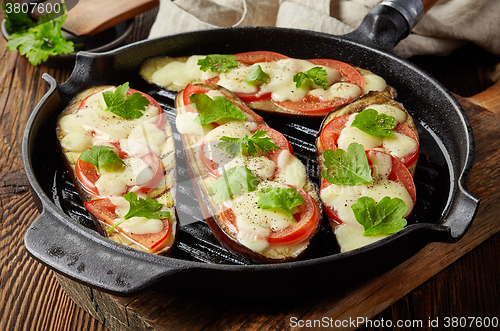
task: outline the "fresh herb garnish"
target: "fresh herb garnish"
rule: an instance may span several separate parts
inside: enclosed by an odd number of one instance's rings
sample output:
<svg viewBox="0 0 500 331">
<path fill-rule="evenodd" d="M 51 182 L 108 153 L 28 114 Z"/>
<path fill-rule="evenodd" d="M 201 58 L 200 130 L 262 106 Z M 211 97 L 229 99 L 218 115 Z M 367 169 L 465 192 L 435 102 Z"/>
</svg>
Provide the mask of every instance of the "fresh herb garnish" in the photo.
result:
<svg viewBox="0 0 500 331">
<path fill-rule="evenodd" d="M 242 152 L 247 155 L 254 156 L 259 150 L 265 153 L 272 152 L 270 151 L 280 149 L 280 147 L 275 144 L 270 137 L 266 136 L 267 131 L 262 130 L 258 130 L 250 137 L 246 136 L 243 138 L 235 138 L 224 136 L 220 138 L 223 142 L 218 143 L 217 148 L 225 148 L 227 153 L 234 157 Z"/>
<path fill-rule="evenodd" d="M 102 165 L 118 163 L 124 164 L 123 160 L 113 151 L 113 147 L 107 146 L 92 146 L 82 152 L 79 158 L 81 160 L 90 163 L 96 167 L 98 172 L 100 173 L 100 166 Z"/>
<path fill-rule="evenodd" d="M 16 12 L 13 8 L 15 2 L 3 2 L 2 4 L 3 12 L 4 10 L 5 26 L 6 30 L 12 33 L 19 32 L 25 30 L 34 26 L 35 25 L 33 21 L 30 17 L 26 11 L 20 10 L 16 13 Z"/>
<path fill-rule="evenodd" d="M 376 204 L 373 198 L 369 197 L 361 197 L 351 206 L 357 221 L 364 226 L 363 236 L 369 236 L 394 233 L 402 229 L 407 223 L 404 217 L 406 212 L 405 207 L 405 203 L 399 198 L 391 198 L 387 196 Z"/>
<path fill-rule="evenodd" d="M 223 172 L 222 176 L 216 181 L 212 185 L 212 189 L 215 195 L 220 201 L 224 201 L 232 199 L 234 195 L 238 195 L 242 193 L 251 192 L 257 188 L 258 180 L 249 169 L 244 166 L 236 166 Z"/>
<path fill-rule="evenodd" d="M 17 49 L 19 50 L 19 54 L 26 57 L 32 65 L 37 65 L 47 60 L 50 55 L 68 54 L 75 51 L 73 42 L 67 40 L 62 36 L 61 28 L 68 15 L 62 15 L 54 19 L 47 21 L 47 18 L 40 18 L 38 22 L 45 22 L 26 31 L 21 31 L 14 33 L 9 36 L 9 40 L 7 44 L 7 49 L 12 51 Z"/>
<path fill-rule="evenodd" d="M 262 209 L 280 208 L 286 212 L 290 217 L 290 221 L 293 221 L 292 209 L 300 205 L 305 202 L 304 198 L 302 196 L 296 189 L 292 188 L 262 188 L 256 193 L 259 199 L 256 205 Z"/>
<path fill-rule="evenodd" d="M 299 88 L 306 86 L 306 87 L 311 83 L 324 89 L 328 89 L 329 83 L 327 78 L 327 74 L 326 70 L 321 67 L 314 67 L 306 71 L 297 73 L 293 76 L 293 80 L 296 84 L 296 87 Z"/>
<path fill-rule="evenodd" d="M 380 114 L 374 109 L 366 109 L 356 115 L 354 120 L 351 125 L 351 127 L 356 127 L 361 130 L 371 135 L 383 138 L 394 135 L 393 129 L 394 129 L 397 123 L 396 119 L 392 116 L 384 114 Z"/>
<path fill-rule="evenodd" d="M 245 116 L 240 108 L 235 105 L 229 100 L 221 96 L 214 96 L 213 99 L 205 94 L 194 93 L 190 97 L 190 101 L 194 103 L 199 114 L 194 120 L 201 125 L 207 125 L 223 118 L 232 118 L 240 120 L 245 120 Z"/>
<path fill-rule="evenodd" d="M 324 166 L 328 169 L 321 172 L 321 176 L 331 183 L 339 185 L 347 185 L 351 186 L 373 182 L 368 161 L 363 145 L 356 143 L 352 143 L 348 146 L 348 150 L 347 152 L 341 149 L 331 150 L 327 150 L 323 153 L 324 161 Z"/>
<path fill-rule="evenodd" d="M 197 64 L 199 65 L 202 71 L 206 71 L 210 70 L 214 72 L 226 73 L 229 69 L 239 66 L 235 55 L 231 55 L 211 54 L 202 59 L 198 60 Z"/>
<path fill-rule="evenodd" d="M 256 66 L 251 67 L 249 74 L 245 75 L 244 80 L 244 82 L 248 84 L 257 85 L 265 83 L 270 79 L 269 75 L 263 71 L 260 65 L 256 65 Z"/>
<path fill-rule="evenodd" d="M 143 112 L 149 104 L 149 100 L 140 93 L 136 92 L 127 97 L 126 95 L 129 89 L 129 83 L 127 82 L 122 85 L 118 86 L 114 92 L 108 91 L 103 92 L 103 97 L 106 104 L 106 108 L 105 111 L 109 111 L 123 118 L 128 119 L 136 119 L 142 117 L 144 113 Z"/>
<path fill-rule="evenodd" d="M 109 234 L 118 226 L 126 220 L 135 217 L 144 217 L 150 219 L 166 219 L 171 217 L 170 212 L 159 210 L 164 206 L 155 200 L 151 198 L 144 199 L 139 197 L 134 192 L 130 192 L 123 195 L 124 198 L 129 202 L 130 206 L 129 210 L 125 216 L 124 216 L 122 221 L 115 224 L 107 230 Z"/>
</svg>

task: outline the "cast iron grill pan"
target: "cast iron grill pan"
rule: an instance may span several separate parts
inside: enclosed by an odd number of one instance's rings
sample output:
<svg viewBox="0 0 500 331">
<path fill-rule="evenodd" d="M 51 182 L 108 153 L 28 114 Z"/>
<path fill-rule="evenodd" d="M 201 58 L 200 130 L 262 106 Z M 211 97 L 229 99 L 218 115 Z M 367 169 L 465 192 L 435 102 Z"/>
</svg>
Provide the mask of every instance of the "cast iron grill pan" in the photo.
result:
<svg viewBox="0 0 500 331">
<path fill-rule="evenodd" d="M 175 112 L 173 94 L 167 93 L 153 86 L 149 86 L 149 92 L 160 104 L 166 113 L 172 128 L 175 141 L 178 181 L 177 194 L 177 209 L 181 226 L 179 230 L 177 247 L 170 256 L 174 258 L 207 263 L 244 265 L 251 262 L 226 250 L 215 238 L 204 221 L 186 166 L 180 136 L 175 127 Z M 414 224 L 431 220 L 434 215 L 442 214 L 446 207 L 446 199 L 450 181 L 450 172 L 438 143 L 432 138 L 432 134 L 426 130 L 417 121 L 417 127 L 421 143 L 421 150 L 415 178 L 415 183 L 418 194 L 414 211 L 408 220 L 408 224 Z M 283 116 L 269 116 L 269 114 L 261 113 L 267 123 L 272 127 L 283 133 L 293 146 L 294 154 L 305 164 L 310 177 L 317 186 L 320 181 L 316 160 L 315 141 L 322 120 L 305 120 L 301 118 L 290 118 L 284 122 Z M 62 168 L 55 173 L 52 191 L 52 201 L 67 214 L 81 224 L 91 229 L 96 230 L 93 221 L 84 207 L 67 170 Z M 310 250 L 304 259 L 313 259 L 339 253 L 339 248 L 325 216 L 320 232 L 312 243 Z M 438 218 L 431 221 L 437 223 L 442 220 Z M 138 85 L 144 85 L 139 80 Z"/>
</svg>

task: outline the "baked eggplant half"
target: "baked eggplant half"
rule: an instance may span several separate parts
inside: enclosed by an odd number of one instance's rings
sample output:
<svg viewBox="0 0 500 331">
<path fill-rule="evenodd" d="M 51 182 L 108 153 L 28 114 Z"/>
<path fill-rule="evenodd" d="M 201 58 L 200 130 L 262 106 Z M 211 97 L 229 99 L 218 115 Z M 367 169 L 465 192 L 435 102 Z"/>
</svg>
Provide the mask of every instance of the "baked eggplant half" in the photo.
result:
<svg viewBox="0 0 500 331">
<path fill-rule="evenodd" d="M 305 166 L 293 153 L 291 145 L 281 133 L 267 126 L 262 117 L 250 109 L 235 95 L 226 89 L 216 85 L 189 85 L 176 97 L 176 126 L 181 135 L 189 171 L 205 220 L 220 243 L 229 250 L 254 262 L 269 263 L 293 260 L 303 256 L 319 226 L 321 218 L 321 211 L 317 189 L 309 179 Z"/>
<path fill-rule="evenodd" d="M 324 209 L 342 252 L 352 250 L 374 242 L 400 230 L 407 224 L 406 219 L 412 211 L 416 201 L 416 193 L 413 177 L 419 151 L 418 135 L 413 120 L 403 106 L 379 92 L 370 93 L 332 112 L 324 119 L 316 141 L 318 164 L 322 180 L 320 195 Z"/>
<path fill-rule="evenodd" d="M 176 177 L 174 144 L 171 129 L 161 106 L 150 95 L 131 89 L 126 83 L 117 87 L 111 86 L 100 86 L 91 88 L 78 94 L 58 117 L 56 132 L 63 158 L 86 208 L 91 214 L 97 227 L 103 235 L 116 242 L 143 251 L 156 254 L 167 254 L 174 243 L 177 230 L 177 216 L 175 210 Z"/>
<path fill-rule="evenodd" d="M 331 110 L 373 90 L 383 92 L 392 98 L 397 94 L 392 87 L 388 86 L 383 78 L 367 70 L 354 67 L 346 63 L 330 59 L 312 59 L 306 60 L 296 59 L 277 53 L 265 51 L 257 51 L 229 55 L 211 54 L 177 58 L 152 58 L 145 61 L 141 67 L 140 74 L 149 82 L 174 91 L 182 90 L 188 84 L 200 83 L 217 84 L 226 88 L 234 93 L 250 107 L 260 111 L 300 116 L 323 117 Z"/>
</svg>

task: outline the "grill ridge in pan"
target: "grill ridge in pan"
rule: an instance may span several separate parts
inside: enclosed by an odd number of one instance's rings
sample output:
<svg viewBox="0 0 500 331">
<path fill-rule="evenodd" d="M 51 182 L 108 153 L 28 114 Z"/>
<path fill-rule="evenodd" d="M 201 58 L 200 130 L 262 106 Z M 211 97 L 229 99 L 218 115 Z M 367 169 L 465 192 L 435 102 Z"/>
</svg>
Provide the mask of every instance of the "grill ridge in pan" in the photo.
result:
<svg viewBox="0 0 500 331">
<path fill-rule="evenodd" d="M 177 208 L 180 224 L 177 247 L 172 252 L 171 257 L 185 260 L 219 264 L 250 264 L 247 260 L 228 251 L 219 244 L 204 221 L 189 176 L 185 163 L 180 136 L 175 127 L 175 112 L 173 94 L 169 94 L 150 85 L 146 86 L 139 79 L 137 83 L 157 100 L 163 108 L 170 122 L 175 141 L 178 179 L 177 180 Z M 436 212 L 445 208 L 447 195 L 440 193 L 449 191 L 450 173 L 447 164 L 444 160 L 444 155 L 430 132 L 417 121 L 416 122 L 421 142 L 420 156 L 415 177 L 415 183 L 417 191 L 417 202 L 413 212 L 408 220 L 408 224 L 427 222 Z M 320 119 L 311 120 L 261 113 L 267 123 L 273 128 L 284 134 L 293 146 L 294 154 L 305 164 L 312 181 L 318 186 L 319 180 L 315 150 L 315 139 L 321 123 Z M 84 226 L 95 229 L 92 220 L 83 206 L 69 175 L 65 169 L 56 173 L 54 182 L 52 199 L 63 211 Z M 311 244 L 310 251 L 305 258 L 312 259 L 339 253 L 339 248 L 325 216 L 320 232 Z"/>
</svg>

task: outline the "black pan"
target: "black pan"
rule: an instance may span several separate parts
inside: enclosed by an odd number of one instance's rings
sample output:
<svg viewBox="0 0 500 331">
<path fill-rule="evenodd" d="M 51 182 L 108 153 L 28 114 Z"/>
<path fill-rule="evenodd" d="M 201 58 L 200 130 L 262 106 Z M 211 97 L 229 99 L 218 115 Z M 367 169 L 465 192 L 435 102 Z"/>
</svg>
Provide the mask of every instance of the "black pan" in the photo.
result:
<svg viewBox="0 0 500 331">
<path fill-rule="evenodd" d="M 50 89 L 35 108 L 28 122 L 23 139 L 23 159 L 26 173 L 41 214 L 28 229 L 25 236 L 25 246 L 32 256 L 57 272 L 94 288 L 117 295 L 130 295 L 146 288 L 159 290 L 207 295 L 223 292 L 237 297 L 256 298 L 285 297 L 289 294 L 317 294 L 335 286 L 318 284 L 342 284 L 347 287 L 350 281 L 375 275 L 406 259 L 431 241 L 454 242 L 462 237 L 470 225 L 480 200 L 466 188 L 466 180 L 472 167 L 474 150 L 473 136 L 469 122 L 459 104 L 444 87 L 418 68 L 392 54 L 392 49 L 399 40 L 407 35 L 420 11 L 399 11 L 397 3 L 390 2 L 371 11 L 359 28 L 349 35 L 339 37 L 321 33 L 290 29 L 260 27 L 226 28 L 185 33 L 139 42 L 107 53 L 95 54 L 82 52 L 78 54 L 74 70 L 67 82 L 60 85 L 46 73 L 43 77 L 50 85 Z M 255 50 L 275 51 L 296 58 L 333 58 L 370 70 L 386 79 L 398 92 L 398 98 L 415 118 L 421 138 L 421 154 L 415 178 L 418 200 L 408 226 L 401 231 L 374 244 L 346 253 L 340 253 L 327 222 L 315 237 L 308 255 L 301 261 L 269 265 L 253 264 L 229 253 L 217 243 L 204 222 L 186 172 L 180 142 L 176 144 L 178 160 L 178 210 L 181 223 L 177 247 L 170 257 L 157 256 L 130 249 L 103 238 L 95 231 L 70 182 L 58 150 L 55 133 L 56 117 L 77 93 L 92 86 L 103 85 L 119 85 L 128 80 L 132 87 L 149 93 L 158 99 L 172 122 L 174 118 L 173 94 L 146 83 L 138 75 L 139 66 L 146 58 L 166 55 L 174 57 L 196 54 L 224 53 L 231 54 Z M 266 121 L 289 138 L 297 156 L 306 162 L 312 179 L 318 181 L 315 159 L 314 142 L 321 121 L 263 114 Z"/>
</svg>

